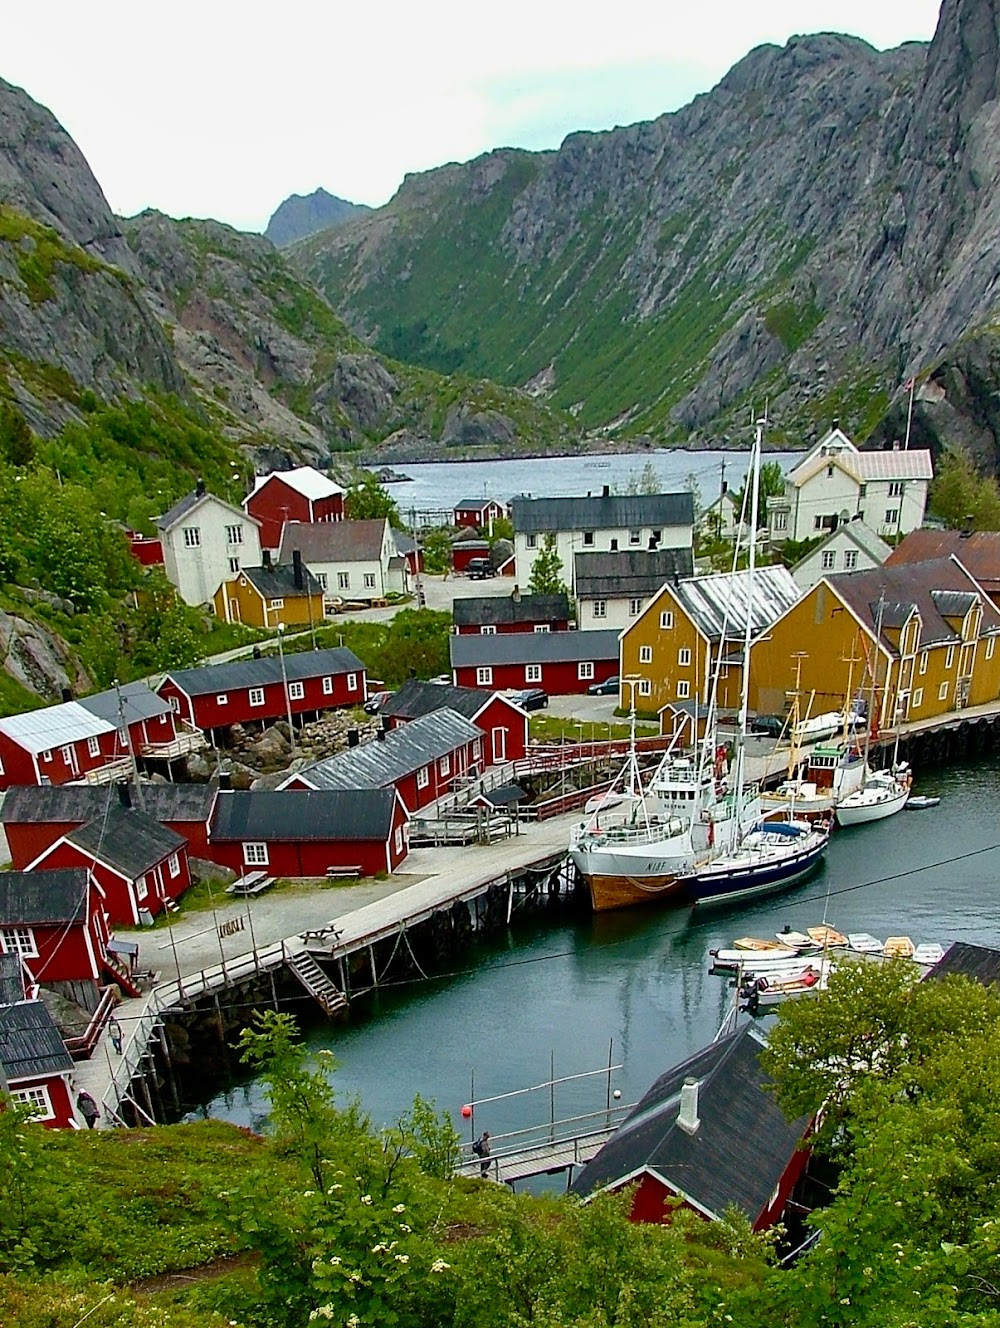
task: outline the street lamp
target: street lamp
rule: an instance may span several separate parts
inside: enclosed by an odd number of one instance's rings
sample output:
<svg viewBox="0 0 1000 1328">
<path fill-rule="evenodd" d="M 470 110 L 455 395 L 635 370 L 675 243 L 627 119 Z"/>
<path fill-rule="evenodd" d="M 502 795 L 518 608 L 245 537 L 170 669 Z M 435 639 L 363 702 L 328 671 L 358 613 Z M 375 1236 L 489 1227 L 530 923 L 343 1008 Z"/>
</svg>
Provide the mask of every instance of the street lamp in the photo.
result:
<svg viewBox="0 0 1000 1328">
<path fill-rule="evenodd" d="M 276 627 L 277 635 L 282 682 L 286 708 L 286 712 L 289 730 L 289 744 L 294 748 L 294 732 L 291 707 L 286 668 L 283 650 L 283 637 L 286 625 L 280 621 Z"/>
</svg>

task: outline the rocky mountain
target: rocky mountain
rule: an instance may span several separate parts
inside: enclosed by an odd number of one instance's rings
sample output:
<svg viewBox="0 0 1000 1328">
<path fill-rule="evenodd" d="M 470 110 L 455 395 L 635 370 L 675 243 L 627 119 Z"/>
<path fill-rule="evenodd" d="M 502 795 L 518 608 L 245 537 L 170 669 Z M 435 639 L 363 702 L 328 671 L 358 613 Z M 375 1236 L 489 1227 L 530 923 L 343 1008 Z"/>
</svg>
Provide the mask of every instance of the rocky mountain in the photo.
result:
<svg viewBox="0 0 1000 1328">
<path fill-rule="evenodd" d="M 769 400 L 775 440 L 803 441 L 836 417 L 865 437 L 886 418 L 910 374 L 919 377 L 918 427 L 933 436 L 956 429 L 995 451 L 999 430 L 995 341 L 1000 293 L 1000 0 L 945 0 L 933 42 L 880 52 L 856 38 L 822 33 L 755 49 L 712 90 L 674 114 L 611 132 L 572 134 L 555 153 L 503 151 L 406 179 L 393 201 L 370 215 L 301 242 L 290 251 L 298 269 L 318 283 L 349 324 L 379 350 L 447 373 L 464 371 L 527 387 L 596 431 L 648 435 L 662 443 L 726 438 L 751 407 Z M 981 383 L 971 390 L 963 366 L 973 363 Z M 898 410 L 883 426 L 883 433 L 899 428 Z"/>
<path fill-rule="evenodd" d="M 332 195 L 322 188 L 318 188 L 312 194 L 305 196 L 294 194 L 285 199 L 273 213 L 264 232 L 267 239 L 280 248 L 328 228 L 334 227 L 371 211 L 367 206 L 353 203 Z"/>
</svg>

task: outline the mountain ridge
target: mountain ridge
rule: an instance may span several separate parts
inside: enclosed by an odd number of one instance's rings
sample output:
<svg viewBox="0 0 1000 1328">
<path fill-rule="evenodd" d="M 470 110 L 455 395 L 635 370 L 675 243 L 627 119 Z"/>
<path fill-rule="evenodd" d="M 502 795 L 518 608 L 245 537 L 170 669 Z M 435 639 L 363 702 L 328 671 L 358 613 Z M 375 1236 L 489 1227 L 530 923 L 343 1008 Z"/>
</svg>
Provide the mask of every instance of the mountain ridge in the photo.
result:
<svg viewBox="0 0 1000 1328">
<path fill-rule="evenodd" d="M 282 248 L 322 230 L 344 224 L 355 217 L 366 214 L 371 210 L 367 205 L 354 203 L 331 194 L 320 186 L 309 195 L 292 194 L 282 201 L 272 214 L 264 231 L 265 237 L 278 247 Z"/>
</svg>

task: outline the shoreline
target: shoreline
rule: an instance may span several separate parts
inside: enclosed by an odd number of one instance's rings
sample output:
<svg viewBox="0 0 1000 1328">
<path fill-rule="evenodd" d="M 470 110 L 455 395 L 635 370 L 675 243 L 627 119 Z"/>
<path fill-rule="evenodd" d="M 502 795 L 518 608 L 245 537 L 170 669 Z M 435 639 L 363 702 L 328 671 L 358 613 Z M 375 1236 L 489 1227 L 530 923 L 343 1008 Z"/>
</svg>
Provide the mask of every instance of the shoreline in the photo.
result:
<svg viewBox="0 0 1000 1328">
<path fill-rule="evenodd" d="M 633 440 L 627 443 L 608 443 L 582 451 L 568 443 L 564 448 L 506 451 L 501 450 L 473 456 L 439 455 L 440 449 L 432 445 L 427 452 L 422 451 L 417 455 L 390 452 L 376 455 L 362 452 L 354 457 L 354 464 L 367 470 L 375 471 L 412 465 L 460 464 L 467 465 L 576 457 L 626 456 L 689 455 L 693 457 L 709 453 L 741 454 L 743 449 L 714 442 L 701 446 L 688 443 L 674 447 L 654 446 Z M 806 453 L 807 448 L 792 448 L 785 445 L 764 445 L 763 453 Z M 407 482 L 410 477 L 401 475 L 387 483 Z"/>
</svg>

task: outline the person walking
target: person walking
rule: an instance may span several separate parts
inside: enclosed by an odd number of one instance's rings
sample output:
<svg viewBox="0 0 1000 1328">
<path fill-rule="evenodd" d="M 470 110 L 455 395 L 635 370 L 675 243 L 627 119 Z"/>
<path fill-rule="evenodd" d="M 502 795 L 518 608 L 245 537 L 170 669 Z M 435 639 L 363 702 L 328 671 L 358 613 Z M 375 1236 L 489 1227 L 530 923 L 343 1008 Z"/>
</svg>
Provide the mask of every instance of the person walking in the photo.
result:
<svg viewBox="0 0 1000 1328">
<path fill-rule="evenodd" d="M 480 1159 L 480 1172 L 481 1178 L 485 1178 L 489 1172 L 491 1150 L 490 1143 L 490 1135 L 489 1131 L 484 1130 L 482 1134 L 472 1145 L 473 1151 Z"/>
<path fill-rule="evenodd" d="M 117 1020 L 112 1017 L 108 1026 L 110 1040 L 114 1050 L 118 1055 L 122 1055 L 123 1045 L 123 1036 L 121 1027 Z"/>
<path fill-rule="evenodd" d="M 85 1090 L 81 1090 L 76 1099 L 76 1104 L 87 1125 L 88 1129 L 94 1129 L 100 1115 L 100 1110 L 94 1098 Z"/>
</svg>

